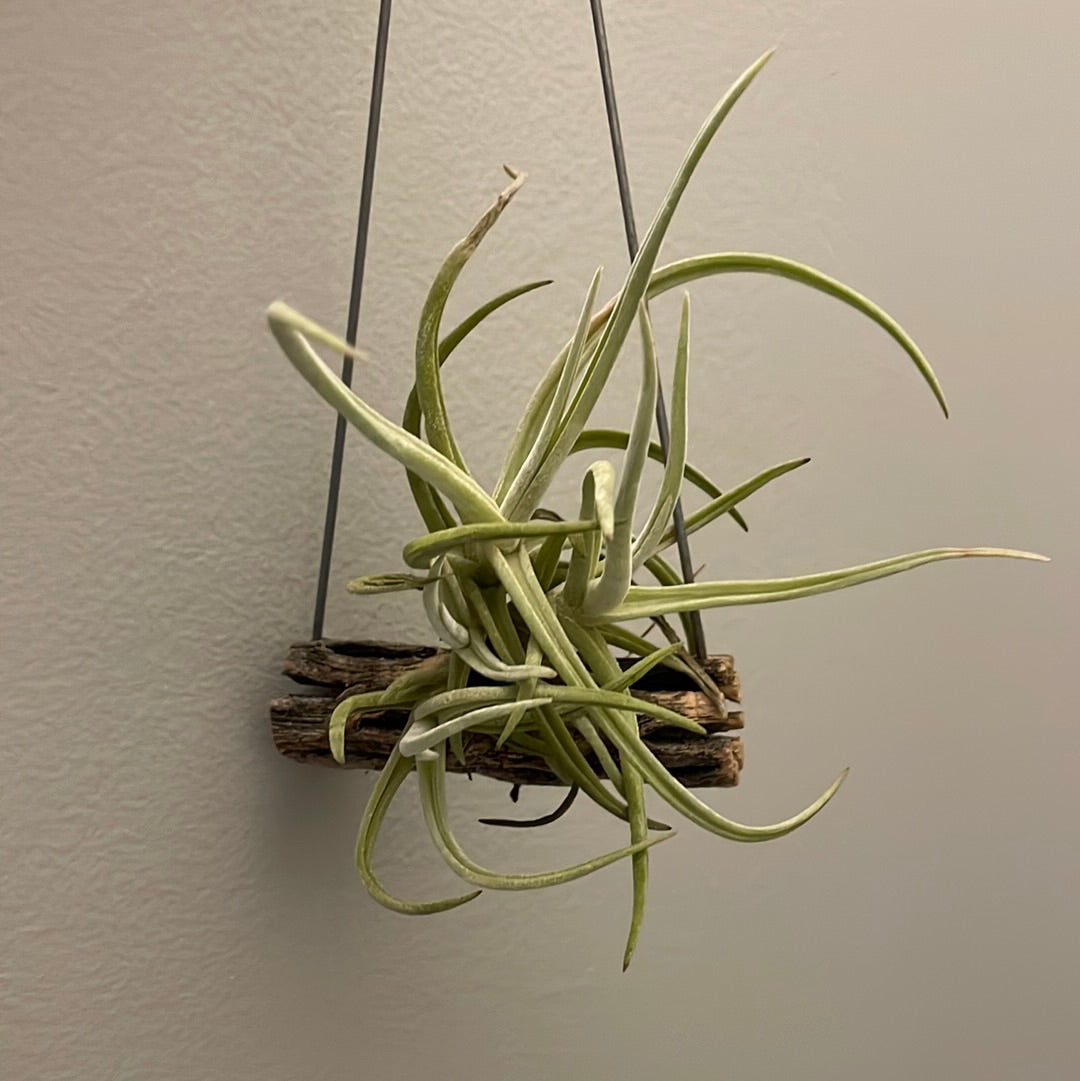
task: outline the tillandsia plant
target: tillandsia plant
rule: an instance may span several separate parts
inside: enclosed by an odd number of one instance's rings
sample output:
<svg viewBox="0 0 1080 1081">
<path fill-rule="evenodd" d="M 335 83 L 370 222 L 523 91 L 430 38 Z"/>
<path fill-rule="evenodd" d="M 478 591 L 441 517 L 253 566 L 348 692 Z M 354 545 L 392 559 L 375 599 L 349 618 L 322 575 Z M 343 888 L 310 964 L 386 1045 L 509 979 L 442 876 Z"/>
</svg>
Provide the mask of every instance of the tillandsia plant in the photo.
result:
<svg viewBox="0 0 1080 1081">
<path fill-rule="evenodd" d="M 624 858 L 632 861 L 633 903 L 624 967 L 633 953 L 644 911 L 650 847 L 665 836 L 646 811 L 646 786 L 693 823 L 721 837 L 745 843 L 777 839 L 805 824 L 834 796 L 846 770 L 805 810 L 773 825 L 745 826 L 710 808 L 667 771 L 639 736 L 637 714 L 646 714 L 705 737 L 705 728 L 669 709 L 631 696 L 630 688 L 647 670 L 661 664 L 690 676 L 716 700 L 720 694 L 669 625 L 670 644 L 657 646 L 623 626 L 646 618 L 660 621 L 695 610 L 790 600 L 853 586 L 941 560 L 978 556 L 1043 559 L 1031 553 L 997 548 L 938 548 L 803 577 L 682 583 L 663 555 L 675 541 L 671 515 L 684 481 L 702 491 L 707 501 L 685 520 L 689 534 L 728 514 L 741 524 L 741 501 L 808 460 L 787 461 L 724 491 L 687 462 L 687 395 L 690 342 L 689 297 L 683 296 L 671 398 L 671 440 L 666 458 L 650 436 L 659 372 L 647 304 L 662 294 L 708 276 L 737 273 L 771 274 L 808 286 L 849 305 L 881 327 L 905 352 L 947 415 L 942 388 L 916 343 L 887 313 L 857 292 L 813 268 L 771 254 L 711 253 L 655 267 L 661 244 L 689 179 L 727 114 L 767 62 L 770 52 L 747 69 L 716 106 L 690 146 L 617 295 L 596 310 L 600 271 L 593 277 L 572 334 L 534 391 L 510 445 L 497 483 L 489 493 L 475 481 L 457 444 L 444 401 L 440 369 L 473 329 L 501 306 L 547 282 L 528 283 L 500 294 L 444 335 L 441 323 L 449 295 L 464 266 L 521 185 L 524 176 L 507 169 L 512 181 L 442 264 L 423 305 L 416 342 L 415 379 L 400 426 L 389 421 L 343 384 L 314 350 L 314 343 L 356 357 L 359 352 L 280 301 L 268 308 L 269 325 L 288 358 L 314 389 L 373 444 L 405 467 L 408 486 L 428 532 L 404 545 L 405 572 L 356 579 L 348 589 L 360 594 L 416 589 L 444 652 L 382 691 L 347 697 L 335 709 L 328 727 L 333 756 L 343 763 L 346 723 L 364 710 L 408 709 L 409 723 L 378 779 L 361 821 L 356 856 L 361 877 L 374 899 L 398 913 L 421 914 L 448 910 L 472 900 L 484 889 L 521 890 L 567 883 Z M 629 845 L 579 864 L 544 873 L 498 873 L 475 863 L 456 840 L 447 815 L 446 755 L 462 756 L 464 735 L 470 731 L 496 735 L 498 745 L 543 758 L 559 779 L 629 825 Z M 426 826 L 445 863 L 477 889 L 446 900 L 400 900 L 385 889 L 372 870 L 372 849 L 392 798 L 415 769 Z M 637 403 L 628 431 L 589 428 L 590 417 L 636 322 L 642 343 Z M 607 460 L 594 461 L 583 473 L 579 516 L 565 521 L 543 505 L 554 477 L 572 455 L 595 450 L 624 451 L 619 471 Z M 662 477 L 652 501 L 639 502 L 646 460 L 663 461 Z M 624 672 L 614 650 L 641 658 Z M 658 584 L 635 584 L 642 570 Z"/>
</svg>

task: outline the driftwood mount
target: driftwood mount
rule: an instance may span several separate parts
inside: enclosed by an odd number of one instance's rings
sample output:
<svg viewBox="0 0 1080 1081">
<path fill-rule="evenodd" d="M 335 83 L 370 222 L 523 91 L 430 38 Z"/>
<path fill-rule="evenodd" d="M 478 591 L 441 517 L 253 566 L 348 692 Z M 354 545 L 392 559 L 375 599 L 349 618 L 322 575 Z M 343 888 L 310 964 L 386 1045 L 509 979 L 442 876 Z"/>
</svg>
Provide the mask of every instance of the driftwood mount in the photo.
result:
<svg viewBox="0 0 1080 1081">
<path fill-rule="evenodd" d="M 385 642 L 319 640 L 292 645 L 283 667 L 283 673 L 309 690 L 277 698 L 271 702 L 271 724 L 275 745 L 282 754 L 296 761 L 335 766 L 329 747 L 328 721 L 335 704 L 345 691 L 356 693 L 381 689 L 437 652 L 434 648 Z M 659 666 L 632 688 L 633 695 L 664 705 L 702 724 L 710 734 L 703 738 L 646 717 L 638 717 L 641 737 L 663 764 L 687 787 L 731 787 L 737 784 L 744 759 L 741 738 L 727 733 L 743 727 L 743 713 L 732 708 L 721 710 L 685 676 Z M 495 750 L 494 739 L 479 733 L 466 733 L 464 766 L 448 755 L 447 768 L 455 772 L 474 773 L 517 784 L 562 785 L 543 760 L 503 748 Z M 405 727 L 408 712 L 390 709 L 349 719 L 346 731 L 346 768 L 381 769 Z M 730 655 L 708 657 L 704 667 L 733 708 L 740 701 L 739 681 Z"/>
</svg>

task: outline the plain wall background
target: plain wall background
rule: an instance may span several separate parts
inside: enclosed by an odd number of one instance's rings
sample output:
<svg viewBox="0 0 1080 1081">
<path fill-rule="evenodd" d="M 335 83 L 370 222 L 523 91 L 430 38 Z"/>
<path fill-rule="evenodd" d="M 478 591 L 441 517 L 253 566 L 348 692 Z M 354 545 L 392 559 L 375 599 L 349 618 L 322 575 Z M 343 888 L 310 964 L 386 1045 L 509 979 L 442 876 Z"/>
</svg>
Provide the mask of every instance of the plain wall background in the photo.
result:
<svg viewBox="0 0 1080 1081">
<path fill-rule="evenodd" d="M 408 921 L 370 903 L 352 868 L 352 837 L 373 778 L 298 767 L 274 754 L 266 714 L 285 645 L 308 634 L 333 419 L 275 350 L 262 314 L 277 295 L 336 328 L 344 324 L 377 4 L 99 0 L 63 4 L 10 0 L 0 8 L 0 370 L 2 683 L 0 1075 L 11 1080 L 444 1078 L 1047 1079 L 1070 1077 L 1077 1062 L 1080 729 L 1075 722 L 1077 471 L 1080 10 L 1074 2 L 615 2 L 607 12 L 638 218 L 646 223 L 699 121 L 736 75 L 771 44 L 781 50 L 734 112 L 692 184 L 665 251 L 669 259 L 710 249 L 774 250 L 818 265 L 880 301 L 915 333 L 942 377 L 955 414 L 947 423 L 894 343 L 846 309 L 780 281 L 722 279 L 695 288 L 692 457 L 725 484 L 802 453 L 815 461 L 748 503 L 749 536 L 720 521 L 694 547 L 711 576 L 798 574 L 938 544 L 1001 544 L 1047 551 L 1054 564 L 954 563 L 819 599 L 706 616 L 712 648 L 734 653 L 748 693 L 747 768 L 739 790 L 709 794 L 712 805 L 746 821 L 776 820 L 809 802 L 844 763 L 854 770 L 836 801 L 806 829 L 772 846 L 731 846 L 689 827 L 656 853 L 644 938 L 629 974 L 618 971 L 631 891 L 625 865 L 554 892 L 490 896 L 445 917 Z M 531 179 L 461 281 L 455 314 L 515 282 L 551 275 L 557 282 L 490 321 L 449 376 L 451 409 L 480 408 L 465 448 L 489 478 L 529 387 L 570 329 L 592 269 L 603 261 L 610 293 L 626 262 L 586 2 L 399 2 L 395 8 L 361 337 L 373 357 L 357 381 L 374 405 L 397 416 L 408 388 L 415 317 L 434 268 L 499 186 L 503 160 L 529 171 Z M 397 468 L 350 441 L 328 632 L 407 639 L 424 633 L 412 600 L 347 598 L 347 577 L 397 568 L 400 545 L 418 531 Z M 584 804 L 556 828 L 524 837 L 467 826 L 481 812 L 507 808 L 505 785 L 452 783 L 463 831 L 491 865 L 558 865 L 609 847 L 622 831 Z M 381 866 L 401 892 L 435 894 L 449 883 L 407 798 L 385 831 Z M 626 415 L 630 386 L 612 394 L 610 417 Z M 668 358 L 673 340 L 670 304 L 659 322 Z M 547 810 L 553 793 L 525 794 L 523 806 Z"/>
</svg>

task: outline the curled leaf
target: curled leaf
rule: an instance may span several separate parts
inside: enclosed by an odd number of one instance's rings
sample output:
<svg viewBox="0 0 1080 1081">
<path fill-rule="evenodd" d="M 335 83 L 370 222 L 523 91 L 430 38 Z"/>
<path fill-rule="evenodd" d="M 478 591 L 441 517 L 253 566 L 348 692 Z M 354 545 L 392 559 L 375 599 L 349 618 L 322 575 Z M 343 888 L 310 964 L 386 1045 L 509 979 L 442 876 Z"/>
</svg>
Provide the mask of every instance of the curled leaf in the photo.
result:
<svg viewBox="0 0 1080 1081">
<path fill-rule="evenodd" d="M 359 577 L 351 580 L 346 585 L 347 592 L 362 595 L 370 595 L 422 589 L 429 583 L 429 577 L 404 573 L 389 573 L 385 574 Z"/>
</svg>

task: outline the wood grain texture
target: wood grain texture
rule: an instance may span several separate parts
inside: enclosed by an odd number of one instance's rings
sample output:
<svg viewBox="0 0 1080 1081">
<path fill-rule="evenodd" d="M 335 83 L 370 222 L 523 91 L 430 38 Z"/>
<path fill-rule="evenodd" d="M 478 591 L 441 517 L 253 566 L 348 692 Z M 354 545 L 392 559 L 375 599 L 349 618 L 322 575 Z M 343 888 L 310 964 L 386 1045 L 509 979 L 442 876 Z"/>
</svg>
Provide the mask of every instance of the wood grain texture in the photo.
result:
<svg viewBox="0 0 1080 1081">
<path fill-rule="evenodd" d="M 271 702 L 271 725 L 275 745 L 282 754 L 297 761 L 337 767 L 330 754 L 327 725 L 336 701 L 344 692 L 357 693 L 385 688 L 392 680 L 424 663 L 439 652 L 431 647 L 372 641 L 322 641 L 293 644 L 282 669 L 294 681 L 312 687 L 311 693 L 281 696 Z M 642 738 L 660 761 L 687 787 L 731 787 L 737 784 L 743 763 L 743 746 L 740 737 L 723 734 L 743 726 L 742 711 L 721 710 L 688 680 L 667 669 L 655 669 L 633 688 L 633 695 L 668 707 L 702 724 L 709 733 L 704 739 L 650 718 L 638 718 Z M 519 784 L 558 785 L 562 783 L 542 760 L 502 748 L 496 751 L 493 738 L 479 733 L 466 733 L 464 765 L 448 756 L 448 770 L 477 774 Z M 404 729 L 408 714 L 402 710 L 387 710 L 350 720 L 346 730 L 346 768 L 380 769 Z M 729 702 L 738 703 L 739 684 L 731 656 L 722 655 L 708 658 L 706 669 Z M 582 742 L 587 759 L 597 765 Z"/>
</svg>

